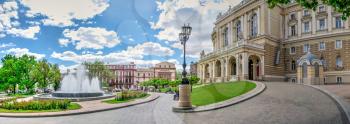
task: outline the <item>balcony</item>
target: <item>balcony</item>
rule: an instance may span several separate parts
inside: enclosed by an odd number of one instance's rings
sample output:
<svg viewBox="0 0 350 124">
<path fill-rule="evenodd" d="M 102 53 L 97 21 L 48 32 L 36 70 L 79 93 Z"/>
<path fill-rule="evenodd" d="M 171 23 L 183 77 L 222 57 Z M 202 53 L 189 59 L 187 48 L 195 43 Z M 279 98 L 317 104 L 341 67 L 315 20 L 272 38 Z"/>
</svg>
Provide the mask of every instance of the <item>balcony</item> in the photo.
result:
<svg viewBox="0 0 350 124">
<path fill-rule="evenodd" d="M 264 50 L 264 45 L 262 45 L 254 43 L 249 43 L 246 41 L 238 41 L 231 45 L 220 49 L 212 52 L 205 55 L 201 58 L 201 61 L 206 60 L 213 57 L 221 55 L 227 53 L 234 51 L 237 49 L 242 48 L 248 48 Z"/>
</svg>

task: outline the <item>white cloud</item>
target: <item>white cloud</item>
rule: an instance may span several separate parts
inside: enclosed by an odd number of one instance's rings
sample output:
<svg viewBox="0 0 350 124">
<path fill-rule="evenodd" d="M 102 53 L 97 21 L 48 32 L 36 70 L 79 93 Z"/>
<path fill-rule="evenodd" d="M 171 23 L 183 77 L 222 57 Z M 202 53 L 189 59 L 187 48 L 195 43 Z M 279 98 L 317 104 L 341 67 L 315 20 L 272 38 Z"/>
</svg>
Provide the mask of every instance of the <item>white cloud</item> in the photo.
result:
<svg viewBox="0 0 350 124">
<path fill-rule="evenodd" d="M 63 46 L 67 47 L 69 43 L 73 42 L 67 39 L 59 39 L 58 41 L 61 46 Z"/>
<path fill-rule="evenodd" d="M 38 33 L 39 33 L 40 29 L 40 27 L 38 26 L 32 26 L 34 27 L 30 27 L 27 29 L 21 29 L 13 28 L 9 30 L 8 31 L 9 34 L 14 34 L 12 35 L 19 36 L 25 38 L 32 39 L 36 39 L 35 35 Z"/>
<path fill-rule="evenodd" d="M 44 16 L 48 17 L 42 20 L 42 22 L 46 25 L 58 26 L 62 27 L 66 26 L 70 26 L 74 25 L 73 19 L 74 20 L 86 20 L 94 17 L 99 14 L 100 14 L 109 7 L 109 1 L 107 0 L 21 0 L 20 2 L 25 6 L 29 8 L 29 9 L 26 14 L 29 17 Z"/>
<path fill-rule="evenodd" d="M 18 21 L 19 18 L 18 13 L 18 7 L 17 2 L 13 1 L 9 1 L 11 2 L 5 2 L 2 4 L 0 4 L 0 38 L 7 36 L 4 34 L 10 34 L 12 35 L 30 39 L 36 39 L 35 36 L 40 30 L 40 27 L 38 26 L 34 26 L 26 28 L 17 28 L 21 25 L 20 24 Z"/>
<path fill-rule="evenodd" d="M 10 49 L 9 49 L 5 51 L 4 52 L 8 54 L 12 54 L 19 57 L 24 55 L 26 54 L 31 56 L 35 56 L 37 60 L 38 59 L 41 59 L 45 57 L 45 54 L 40 54 L 31 52 L 26 48 L 12 48 Z"/>
<path fill-rule="evenodd" d="M 162 47 L 160 44 L 151 42 L 144 42 L 146 43 L 136 45 L 135 47 L 129 47 L 125 50 L 119 52 L 115 52 L 109 53 L 105 55 L 102 55 L 102 51 L 98 51 L 96 54 L 92 53 L 88 53 L 80 55 L 72 51 L 66 51 L 62 53 L 53 52 L 51 55 L 52 58 L 55 58 L 66 61 L 71 61 L 77 63 L 88 62 L 92 62 L 98 60 L 98 61 L 102 61 L 106 63 L 112 63 L 116 64 L 134 62 L 137 64 L 145 65 L 150 64 L 154 64 L 160 62 L 159 60 L 145 60 L 142 58 L 146 55 L 161 56 L 170 56 L 174 54 L 175 52 L 169 48 L 165 47 Z"/>
<path fill-rule="evenodd" d="M 189 40 L 187 44 L 187 54 L 194 56 L 199 56 L 200 50 L 211 51 L 212 49 L 211 38 L 210 38 L 213 27 L 218 13 L 226 11 L 230 5 L 234 5 L 238 4 L 241 0 L 234 0 L 212 1 L 190 0 L 175 0 L 170 1 L 157 2 L 158 6 L 158 10 L 161 11 L 159 18 L 157 22 L 150 22 L 152 28 L 161 30 L 156 36 L 158 39 L 163 40 L 170 41 L 173 47 L 176 48 L 182 49 L 181 44 L 178 43 L 178 35 L 181 31 L 180 28 L 185 23 L 190 23 L 192 27 L 192 33 Z"/>
<path fill-rule="evenodd" d="M 72 30 L 66 29 L 62 32 L 65 37 L 64 39 L 59 39 L 59 44 L 62 46 L 66 46 L 70 43 L 74 43 L 72 44 L 77 46 L 74 47 L 79 50 L 82 49 L 86 48 L 97 49 L 102 49 L 106 47 L 110 48 L 115 46 L 120 43 L 120 40 L 116 32 L 112 31 L 107 31 L 106 29 L 97 27 L 80 27 L 80 28 L 76 30 Z"/>
<path fill-rule="evenodd" d="M 9 43 L 4 43 L 0 44 L 0 48 L 4 48 L 17 46 L 13 43 L 11 42 Z"/>
</svg>

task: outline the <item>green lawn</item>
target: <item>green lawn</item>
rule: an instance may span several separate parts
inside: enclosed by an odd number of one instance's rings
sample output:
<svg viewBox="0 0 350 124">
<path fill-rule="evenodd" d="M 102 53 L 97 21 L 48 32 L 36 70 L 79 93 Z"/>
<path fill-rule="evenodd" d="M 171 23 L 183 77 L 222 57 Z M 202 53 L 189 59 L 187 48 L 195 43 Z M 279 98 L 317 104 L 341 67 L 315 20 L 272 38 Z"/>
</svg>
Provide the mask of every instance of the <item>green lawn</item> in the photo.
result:
<svg viewBox="0 0 350 124">
<path fill-rule="evenodd" d="M 79 109 L 82 107 L 77 103 L 71 103 L 68 107 L 68 109 L 64 110 L 60 109 L 44 110 L 10 110 L 2 108 L 0 108 L 0 113 L 30 113 L 45 112 L 56 112 L 70 110 L 74 110 Z"/>
<path fill-rule="evenodd" d="M 137 99 L 146 98 L 151 95 L 149 94 L 145 95 L 147 96 L 132 99 L 123 100 L 119 100 L 113 99 L 101 101 L 103 102 L 111 104 L 115 104 L 129 102 Z"/>
<path fill-rule="evenodd" d="M 244 81 L 236 81 L 238 82 L 222 83 L 217 83 L 204 86 L 196 88 L 193 88 L 193 90 L 191 94 L 192 104 L 196 106 L 208 105 L 209 104 L 216 103 L 222 101 L 238 96 L 247 92 L 255 88 L 256 86 L 255 84 L 250 82 Z"/>
</svg>

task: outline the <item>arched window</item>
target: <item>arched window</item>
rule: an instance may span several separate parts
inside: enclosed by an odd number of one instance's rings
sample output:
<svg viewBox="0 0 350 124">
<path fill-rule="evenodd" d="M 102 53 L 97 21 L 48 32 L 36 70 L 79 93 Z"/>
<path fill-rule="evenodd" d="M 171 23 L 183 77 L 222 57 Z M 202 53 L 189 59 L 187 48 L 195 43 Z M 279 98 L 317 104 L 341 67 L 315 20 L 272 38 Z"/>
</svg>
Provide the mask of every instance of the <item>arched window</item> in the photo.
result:
<svg viewBox="0 0 350 124">
<path fill-rule="evenodd" d="M 315 77 L 319 77 L 319 64 L 317 63 L 314 64 L 315 72 Z"/>
<path fill-rule="evenodd" d="M 336 67 L 339 68 L 343 67 L 343 64 L 340 56 L 337 56 L 336 59 Z"/>
<path fill-rule="evenodd" d="M 237 40 L 241 40 L 241 35 L 240 37 L 241 33 L 241 21 L 238 21 L 236 24 L 236 34 Z"/>
<path fill-rule="evenodd" d="M 307 62 L 303 63 L 302 68 L 302 74 L 303 78 L 307 78 L 307 63 L 305 63 Z"/>
<path fill-rule="evenodd" d="M 294 71 L 296 70 L 296 64 L 295 60 L 292 60 L 291 65 L 291 70 Z"/>
<path fill-rule="evenodd" d="M 251 22 L 250 26 L 251 30 L 250 28 L 251 32 L 251 36 L 253 37 L 257 36 L 257 14 L 254 13 L 251 18 L 251 20 L 250 24 Z"/>
</svg>

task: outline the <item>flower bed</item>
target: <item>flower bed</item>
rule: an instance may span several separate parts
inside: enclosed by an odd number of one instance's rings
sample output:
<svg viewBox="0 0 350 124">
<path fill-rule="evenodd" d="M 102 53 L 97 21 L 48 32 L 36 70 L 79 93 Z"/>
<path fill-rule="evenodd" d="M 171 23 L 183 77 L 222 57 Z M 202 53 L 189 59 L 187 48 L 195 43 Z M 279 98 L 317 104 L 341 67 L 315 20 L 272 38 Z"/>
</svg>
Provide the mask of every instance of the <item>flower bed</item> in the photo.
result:
<svg viewBox="0 0 350 124">
<path fill-rule="evenodd" d="M 7 100 L 0 104 L 0 112 L 44 112 L 55 111 L 72 110 L 81 108 L 79 104 L 75 103 L 72 103 L 68 100 L 38 100 L 24 101 L 18 102 L 15 100 Z"/>
</svg>

